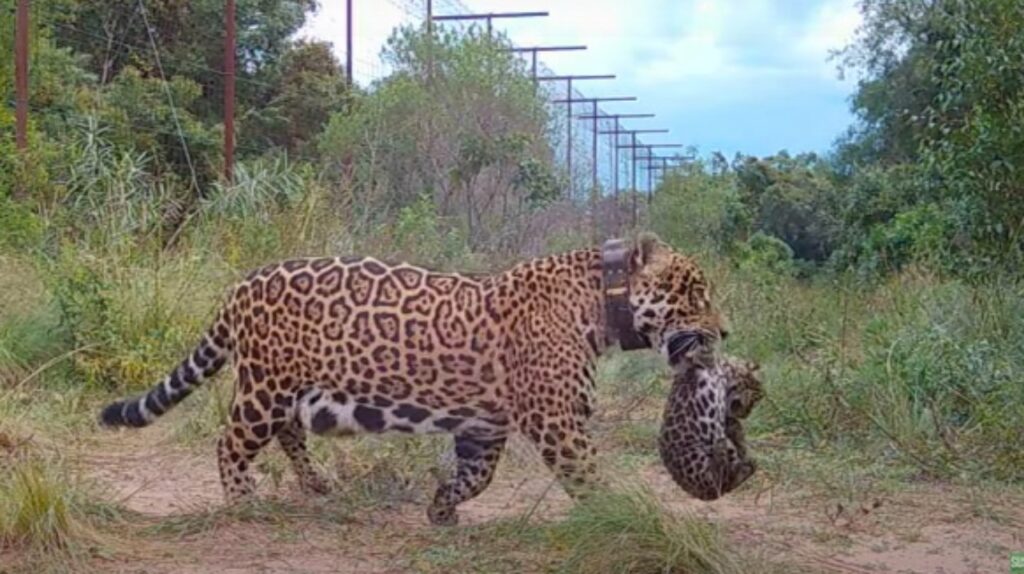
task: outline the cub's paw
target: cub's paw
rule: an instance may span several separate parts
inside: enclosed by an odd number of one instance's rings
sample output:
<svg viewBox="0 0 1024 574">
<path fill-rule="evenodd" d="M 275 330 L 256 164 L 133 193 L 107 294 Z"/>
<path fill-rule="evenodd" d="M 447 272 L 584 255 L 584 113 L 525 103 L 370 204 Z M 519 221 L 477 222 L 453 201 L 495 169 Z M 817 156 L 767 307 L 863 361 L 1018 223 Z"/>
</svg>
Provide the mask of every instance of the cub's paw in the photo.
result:
<svg viewBox="0 0 1024 574">
<path fill-rule="evenodd" d="M 454 526 L 458 524 L 458 516 L 454 507 L 442 507 L 433 505 L 428 508 L 427 513 L 428 520 L 435 526 Z"/>
</svg>

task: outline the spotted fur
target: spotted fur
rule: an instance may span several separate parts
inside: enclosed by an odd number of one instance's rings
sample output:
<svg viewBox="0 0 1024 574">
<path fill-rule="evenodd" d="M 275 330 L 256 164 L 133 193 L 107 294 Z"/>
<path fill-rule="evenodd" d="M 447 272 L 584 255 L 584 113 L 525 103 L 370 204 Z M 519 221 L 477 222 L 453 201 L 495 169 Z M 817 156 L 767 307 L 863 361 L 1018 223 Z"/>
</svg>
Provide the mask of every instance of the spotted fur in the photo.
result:
<svg viewBox="0 0 1024 574">
<path fill-rule="evenodd" d="M 451 476 L 440 485 L 427 514 L 434 524 L 454 524 L 456 505 L 479 494 L 490 482 L 509 433 L 517 429 L 537 446 L 543 459 L 572 494 L 593 480 L 594 449 L 585 424 L 593 410 L 594 362 L 606 348 L 600 251 L 583 250 L 527 261 L 503 273 L 484 277 L 432 272 L 409 264 L 388 265 L 372 258 L 328 258 L 285 261 L 256 270 L 234 288 L 215 321 L 191 356 L 145 396 L 112 404 L 101 413 L 107 426 L 142 426 L 152 422 L 230 360 L 237 379 L 229 423 L 218 445 L 221 480 L 229 501 L 253 495 L 252 460 L 274 438 L 285 450 L 306 491 L 322 492 L 327 485 L 311 465 L 305 446 L 305 434 L 342 435 L 367 432 L 446 433 L 454 435 L 456 463 Z M 709 286 L 697 265 L 653 237 L 643 237 L 630 253 L 632 302 L 637 328 L 650 345 L 669 357 L 669 342 L 690 333 L 708 346 L 718 339 L 722 321 L 711 305 Z"/>
<path fill-rule="evenodd" d="M 692 361 L 676 374 L 665 412 L 659 440 L 659 448 L 662 460 L 675 482 L 689 494 L 702 500 L 714 500 L 738 487 L 756 471 L 756 464 L 747 455 L 744 435 L 740 419 L 747 417 L 763 396 L 762 385 L 757 373 L 758 365 L 727 357 L 718 361 Z"/>
</svg>

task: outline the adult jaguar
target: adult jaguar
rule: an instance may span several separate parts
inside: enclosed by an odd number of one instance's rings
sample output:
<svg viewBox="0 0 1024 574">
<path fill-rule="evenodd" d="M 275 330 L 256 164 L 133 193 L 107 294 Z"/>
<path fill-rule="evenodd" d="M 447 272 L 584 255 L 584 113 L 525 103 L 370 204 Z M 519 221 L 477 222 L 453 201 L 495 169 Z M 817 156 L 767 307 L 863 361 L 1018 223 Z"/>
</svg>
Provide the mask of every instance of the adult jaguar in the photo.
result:
<svg viewBox="0 0 1024 574">
<path fill-rule="evenodd" d="M 294 260 L 265 266 L 235 286 L 215 321 L 191 356 L 143 397 L 112 403 L 100 416 L 105 425 L 139 427 L 153 422 L 231 360 L 237 378 L 228 426 L 217 444 L 221 481 L 229 502 L 248 496 L 255 490 L 250 465 L 259 451 L 275 438 L 288 456 L 304 490 L 322 492 L 327 486 L 311 465 L 305 443 L 306 430 L 319 434 L 394 431 L 408 433 L 445 432 L 454 434 L 456 463 L 452 476 L 440 485 L 427 514 L 434 524 L 456 523 L 456 505 L 479 494 L 490 482 L 509 433 L 516 429 L 536 444 L 544 460 L 571 494 L 592 480 L 595 451 L 584 424 L 593 411 L 595 358 L 618 339 L 626 347 L 648 346 L 659 350 L 673 363 L 681 360 L 676 347 L 713 346 L 722 335 L 722 319 L 712 304 L 709 285 L 698 265 L 651 235 L 641 235 L 631 249 L 621 245 L 572 252 L 531 260 L 496 275 L 477 277 L 433 272 L 407 264 L 389 265 L 372 258 Z"/>
</svg>

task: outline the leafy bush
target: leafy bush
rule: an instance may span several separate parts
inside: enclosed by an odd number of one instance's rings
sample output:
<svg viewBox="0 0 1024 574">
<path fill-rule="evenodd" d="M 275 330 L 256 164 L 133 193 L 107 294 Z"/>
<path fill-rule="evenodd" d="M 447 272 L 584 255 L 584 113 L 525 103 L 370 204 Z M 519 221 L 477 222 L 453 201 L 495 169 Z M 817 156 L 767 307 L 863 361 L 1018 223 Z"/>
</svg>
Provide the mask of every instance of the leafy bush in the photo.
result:
<svg viewBox="0 0 1024 574">
<path fill-rule="evenodd" d="M 430 194 L 438 216 L 459 224 L 466 242 L 475 250 L 516 251 L 524 236 L 518 232 L 528 225 L 532 214 L 555 196 L 558 184 L 552 165 L 552 151 L 546 136 L 547 114 L 523 63 L 506 50 L 508 39 L 473 31 L 463 34 L 436 28 L 434 33 L 408 27 L 397 30 L 390 38 L 384 56 L 396 71 L 381 81 L 343 113 L 335 113 L 320 138 L 319 149 L 340 188 L 351 193 L 357 217 L 379 223 Z"/>
<path fill-rule="evenodd" d="M 399 210 L 393 229 L 392 239 L 394 248 L 403 259 L 422 262 L 446 267 L 465 258 L 468 254 L 465 241 L 461 236 L 458 229 L 451 226 L 438 215 L 433 200 L 426 196 L 422 196 L 419 200 Z"/>
<path fill-rule="evenodd" d="M 911 185 L 900 208 L 883 217 L 886 223 L 903 210 L 917 210 L 927 203 L 952 215 L 954 242 L 946 241 L 941 257 L 955 256 L 960 264 L 949 268 L 973 276 L 997 263 L 1008 269 L 1018 267 L 1024 252 L 1024 214 L 1017 193 L 1023 186 L 1024 136 L 1019 127 L 1024 119 L 1024 90 L 1018 70 L 1024 65 L 1024 43 L 1017 31 L 1024 27 L 1024 14 L 1016 1 L 944 0 L 933 2 L 905 2 L 898 0 L 862 0 L 863 23 L 854 42 L 842 52 L 844 66 L 858 71 L 863 78 L 852 102 L 861 122 L 839 146 L 840 170 L 854 176 L 866 166 L 909 172 Z"/>
<path fill-rule="evenodd" d="M 742 241 L 749 217 L 745 206 L 741 204 L 734 177 L 729 173 L 711 173 L 703 162 L 695 162 L 670 173 L 660 184 L 656 192 L 651 213 L 651 226 L 663 239 L 687 252 L 713 252 L 721 254 L 728 253 L 737 241 Z"/>
<path fill-rule="evenodd" d="M 736 336 L 728 341 L 730 351 L 763 363 L 769 398 L 751 419 L 752 432 L 781 432 L 811 444 L 844 445 L 884 455 L 939 477 L 969 476 L 1018 481 L 1024 478 L 1016 437 L 1024 431 L 1024 390 L 1019 383 L 1024 374 L 1024 331 L 1016 320 L 1024 303 L 1024 289 L 1016 279 L 998 279 L 976 287 L 909 270 L 872 289 L 845 279 L 802 281 L 779 275 L 750 274 L 747 270 L 728 272 L 715 268 L 718 290 Z"/>
<path fill-rule="evenodd" d="M 0 249 L 9 249 L 13 251 L 33 249 L 41 244 L 44 230 L 44 224 L 30 206 L 13 200 L 0 194 Z"/>
<path fill-rule="evenodd" d="M 794 269 L 794 253 L 787 243 L 779 239 L 758 231 L 736 250 L 735 260 L 740 267 L 750 270 L 764 269 L 774 273 L 786 275 L 791 274 Z"/>
<path fill-rule="evenodd" d="M 218 183 L 209 197 L 203 201 L 203 209 L 209 215 L 217 218 L 241 220 L 252 222 L 266 223 L 271 215 L 282 209 L 296 204 L 305 192 L 304 169 L 289 162 L 286 157 L 281 156 L 273 158 L 262 158 L 237 163 L 232 184 Z"/>
</svg>

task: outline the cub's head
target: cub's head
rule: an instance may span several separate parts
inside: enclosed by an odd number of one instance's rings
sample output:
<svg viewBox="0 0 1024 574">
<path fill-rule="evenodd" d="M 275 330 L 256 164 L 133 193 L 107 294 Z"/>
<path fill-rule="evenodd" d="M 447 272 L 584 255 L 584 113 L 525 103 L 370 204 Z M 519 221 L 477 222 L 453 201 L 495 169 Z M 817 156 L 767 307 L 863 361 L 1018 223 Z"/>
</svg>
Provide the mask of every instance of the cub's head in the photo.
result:
<svg viewBox="0 0 1024 574">
<path fill-rule="evenodd" d="M 760 372 L 760 367 L 756 362 L 744 360 L 729 356 L 721 357 L 720 365 L 726 384 L 727 391 L 726 396 L 729 403 L 728 416 L 736 418 L 746 418 L 754 407 L 764 396 L 764 392 Z"/>
<path fill-rule="evenodd" d="M 727 334 L 724 319 L 712 303 L 710 287 L 702 271 L 693 260 L 677 252 L 652 234 L 643 234 L 638 239 L 630 259 L 630 302 L 633 309 L 635 329 L 677 369 L 694 363 L 711 364 L 716 344 Z"/>
</svg>

